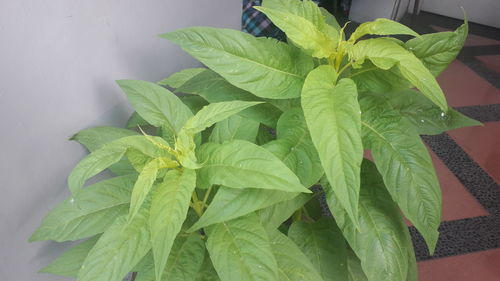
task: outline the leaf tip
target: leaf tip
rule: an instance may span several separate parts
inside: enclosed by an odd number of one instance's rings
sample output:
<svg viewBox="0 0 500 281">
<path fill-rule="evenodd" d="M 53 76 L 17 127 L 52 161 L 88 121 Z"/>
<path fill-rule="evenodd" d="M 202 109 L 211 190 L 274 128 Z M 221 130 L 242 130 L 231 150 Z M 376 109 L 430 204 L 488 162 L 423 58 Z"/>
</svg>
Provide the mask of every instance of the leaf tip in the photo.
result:
<svg viewBox="0 0 500 281">
<path fill-rule="evenodd" d="M 41 241 L 41 239 L 37 238 L 38 235 L 36 230 L 28 239 L 27 241 L 30 243 L 35 242 Z"/>
</svg>

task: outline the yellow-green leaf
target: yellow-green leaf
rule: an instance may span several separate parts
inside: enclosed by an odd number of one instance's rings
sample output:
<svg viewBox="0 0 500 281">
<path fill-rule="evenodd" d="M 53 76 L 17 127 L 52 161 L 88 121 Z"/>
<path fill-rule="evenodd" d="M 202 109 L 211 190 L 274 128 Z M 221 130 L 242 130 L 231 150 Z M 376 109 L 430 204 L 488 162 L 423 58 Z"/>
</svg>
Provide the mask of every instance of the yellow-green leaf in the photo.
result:
<svg viewBox="0 0 500 281">
<path fill-rule="evenodd" d="M 439 234 L 438 230 L 441 220 L 441 191 L 431 158 L 425 146 L 416 132 L 411 125 L 399 116 L 396 112 L 381 108 L 366 98 L 361 101 L 363 107 L 363 141 L 366 147 L 370 149 L 378 169 L 381 173 L 387 189 L 404 214 L 420 232 L 425 239 L 431 253 L 434 251 Z"/>
<path fill-rule="evenodd" d="M 222 144 L 210 143 L 204 144 L 198 151 L 199 162 L 204 164 L 198 171 L 198 180 L 197 184 L 202 187 L 206 187 L 214 184 L 218 184 L 233 188 L 252 188 L 271 189 L 292 192 L 302 192 L 311 193 L 300 182 L 296 175 L 282 162 L 274 155 L 265 149 L 255 144 L 241 140 L 235 140 Z"/>
<path fill-rule="evenodd" d="M 299 194 L 295 192 L 288 192 L 275 190 L 271 190 L 251 188 L 240 189 L 224 187 L 220 187 L 210 204 L 198 221 L 188 230 L 193 231 L 206 226 L 217 223 L 230 220 L 267 207 L 282 201 L 286 201 L 295 197 Z"/>
<path fill-rule="evenodd" d="M 291 41 L 313 57 L 322 58 L 327 58 L 333 56 L 335 52 L 338 43 L 338 34 L 334 32 L 328 36 L 316 27 L 313 23 L 302 17 L 276 9 L 261 7 L 253 7 L 262 12 L 279 28 L 284 31 L 287 36 Z M 337 37 L 331 37 L 332 34 L 336 34 Z"/>
<path fill-rule="evenodd" d="M 170 170 L 166 175 L 162 184 L 158 186 L 152 197 L 150 216 L 150 222 L 152 247 L 155 263 L 156 280 L 160 280 L 170 254 L 171 249 L 186 217 L 191 197 L 196 185 L 196 175 L 194 171 L 189 169 L 183 169 L 182 171 L 176 170 Z M 173 273 L 169 270 L 167 276 Z"/>
<path fill-rule="evenodd" d="M 361 188 L 359 206 L 359 226 L 355 226 L 338 202 L 335 195 L 327 190 L 327 202 L 334 217 L 350 246 L 359 258 L 364 272 L 370 281 L 405 281 L 407 276 L 408 264 L 407 239 L 406 235 L 407 227 L 404 223 L 399 209 L 395 204 L 385 189 L 383 182 L 374 165 L 366 159 L 363 163 Z"/>
<path fill-rule="evenodd" d="M 254 214 L 249 215 L 215 225 L 207 232 L 208 238 L 206 246 L 213 264 L 219 276 L 222 281 L 278 281 L 278 268 L 267 233 L 259 221 L 258 217 Z"/>
<path fill-rule="evenodd" d="M 77 279 L 79 281 L 121 281 L 149 251 L 151 247 L 149 227 L 148 228 L 149 202 L 139 212 L 132 221 L 127 221 L 125 216 L 119 218 L 109 227 L 89 253 L 82 266 Z"/>
<path fill-rule="evenodd" d="M 355 41 L 367 34 L 378 35 L 409 35 L 418 37 L 420 35 L 408 27 L 400 23 L 384 18 L 379 18 L 373 21 L 362 23 L 352 34 L 349 40 Z"/>
<path fill-rule="evenodd" d="M 312 59 L 302 54 L 286 44 L 270 38 L 256 38 L 251 35 L 235 30 L 206 27 L 194 27 L 179 30 L 161 35 L 161 37 L 168 39 L 182 47 L 185 51 L 222 76 L 232 84 L 261 97 L 280 99 L 298 97 L 305 77 L 313 66 Z"/>
<path fill-rule="evenodd" d="M 41 225 L 31 236 L 30 241 L 54 240 L 59 242 L 71 240 L 79 240 L 100 233 L 104 232 L 115 219 L 127 213 L 129 203 L 133 185 L 138 175 L 128 175 L 113 178 L 96 183 L 85 188 L 73 196 L 62 202 L 50 212 L 43 220 Z"/>
<path fill-rule="evenodd" d="M 356 223 L 358 206 L 360 174 L 360 168 L 363 155 L 363 148 L 361 138 L 361 121 L 360 110 L 357 98 L 356 86 L 351 79 L 342 79 L 336 85 L 337 74 L 332 66 L 320 66 L 309 74 L 304 85 L 302 96 L 302 106 L 307 124 L 314 144 L 318 152 L 324 170 L 333 191 L 339 199 L 340 204 L 345 208 L 352 220 Z"/>
<path fill-rule="evenodd" d="M 166 157 L 169 155 L 166 150 L 158 145 L 168 147 L 168 144 L 162 138 L 156 137 L 130 136 L 115 140 L 104 145 L 87 156 L 74 168 L 68 178 L 68 184 L 69 188 L 73 194 L 76 194 L 84 184 L 86 180 L 98 174 L 111 165 L 118 162 L 124 155 L 129 148 L 135 149 L 152 158 L 161 157 Z"/>
<path fill-rule="evenodd" d="M 178 88 L 180 87 L 190 79 L 202 72 L 206 70 L 206 68 L 188 68 L 175 73 L 164 79 L 158 82 L 159 85 L 168 86 L 174 88 Z"/>
<path fill-rule="evenodd" d="M 134 217 L 139 211 L 142 206 L 152 187 L 157 178 L 158 172 L 161 169 L 168 168 L 172 168 L 178 166 L 178 162 L 162 157 L 160 158 L 156 158 L 152 160 L 147 164 L 143 168 L 136 182 L 135 182 L 131 197 L 129 216 L 129 220 L 133 219 Z"/>
<path fill-rule="evenodd" d="M 383 38 L 373 39 L 363 40 L 354 45 L 350 51 L 350 58 L 357 64 L 362 64 L 366 59 L 370 60 L 373 64 L 379 68 L 386 70 L 396 67 L 404 77 L 418 89 L 428 98 L 446 112 L 448 108 L 446 100 L 442 90 L 434 77 L 424 65 L 415 55 L 393 41 Z"/>
<path fill-rule="evenodd" d="M 346 281 L 348 274 L 347 267 L 346 244 L 343 236 L 332 218 L 323 218 L 313 223 L 308 223 L 300 221 L 294 222 L 290 227 L 288 235 L 292 240 L 311 262 L 321 275 L 324 281 Z"/>
<path fill-rule="evenodd" d="M 66 251 L 49 265 L 41 269 L 39 272 L 44 273 L 48 273 L 67 277 L 76 278 L 79 271 L 83 263 L 89 252 L 97 242 L 99 236 L 95 236 L 85 241 L 80 243 Z"/>
<path fill-rule="evenodd" d="M 308 258 L 292 240 L 276 229 L 267 229 L 268 234 L 271 242 L 272 251 L 276 259 L 278 265 L 279 281 L 300 281 L 307 280 L 322 281 L 324 280 L 313 265 Z"/>
</svg>

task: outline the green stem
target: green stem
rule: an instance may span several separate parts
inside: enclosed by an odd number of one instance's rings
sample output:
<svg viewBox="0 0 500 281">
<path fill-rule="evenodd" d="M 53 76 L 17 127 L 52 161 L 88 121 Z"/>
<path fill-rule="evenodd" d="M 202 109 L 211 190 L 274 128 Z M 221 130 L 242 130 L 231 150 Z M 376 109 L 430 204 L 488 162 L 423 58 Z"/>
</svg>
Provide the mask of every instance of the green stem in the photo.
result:
<svg viewBox="0 0 500 281">
<path fill-rule="evenodd" d="M 207 202 L 212 189 L 213 185 L 210 185 L 210 186 L 204 196 L 203 203 L 203 207 L 205 207 L 208 205 L 206 204 Z"/>
<path fill-rule="evenodd" d="M 348 76 L 350 77 L 347 78 L 350 78 L 365 72 L 371 71 L 377 69 L 377 67 L 372 67 L 365 69 L 358 72 L 354 73 Z"/>
<path fill-rule="evenodd" d="M 295 221 L 300 221 L 302 217 L 302 209 L 299 209 L 293 214 L 292 219 L 295 223 Z"/>
<path fill-rule="evenodd" d="M 203 204 L 198 198 L 198 196 L 195 189 L 192 194 L 192 198 L 193 204 L 192 202 L 191 206 L 199 217 L 201 217 L 203 213 Z"/>
<path fill-rule="evenodd" d="M 339 77 L 342 73 L 343 72 L 349 67 L 351 66 L 351 62 L 348 63 L 341 68 L 338 73 L 338 75 Z"/>
<path fill-rule="evenodd" d="M 314 222 L 314 220 L 310 215 L 305 207 L 304 206 L 302 207 L 303 213 L 303 214 L 307 220 L 308 220 L 312 222 Z"/>
</svg>

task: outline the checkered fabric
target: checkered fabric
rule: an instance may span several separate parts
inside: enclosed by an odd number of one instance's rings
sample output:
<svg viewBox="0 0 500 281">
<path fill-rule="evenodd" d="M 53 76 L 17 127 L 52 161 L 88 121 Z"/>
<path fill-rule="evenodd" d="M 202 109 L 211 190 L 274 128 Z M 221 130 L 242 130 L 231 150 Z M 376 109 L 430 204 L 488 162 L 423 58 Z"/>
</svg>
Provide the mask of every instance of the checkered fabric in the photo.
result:
<svg viewBox="0 0 500 281">
<path fill-rule="evenodd" d="M 253 6 L 259 6 L 262 4 L 262 0 L 243 0 L 242 26 L 242 30 L 255 36 L 260 37 L 273 37 L 282 40 L 286 39 L 284 33 L 280 30 L 262 13 L 253 8 Z"/>
</svg>

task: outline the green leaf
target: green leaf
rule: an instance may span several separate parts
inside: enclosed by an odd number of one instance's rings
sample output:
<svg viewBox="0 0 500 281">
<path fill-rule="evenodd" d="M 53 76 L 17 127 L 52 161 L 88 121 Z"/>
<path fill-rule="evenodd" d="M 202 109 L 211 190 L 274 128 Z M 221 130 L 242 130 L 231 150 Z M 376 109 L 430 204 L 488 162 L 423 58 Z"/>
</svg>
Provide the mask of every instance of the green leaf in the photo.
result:
<svg viewBox="0 0 500 281">
<path fill-rule="evenodd" d="M 140 126 L 147 126 L 151 125 L 135 111 L 134 111 L 127 121 L 126 128 L 131 129 L 129 128 L 134 128 Z"/>
<path fill-rule="evenodd" d="M 262 209 L 282 201 L 291 199 L 297 196 L 299 194 L 292 192 L 287 192 L 275 190 L 271 190 L 251 188 L 239 189 L 224 187 L 220 187 L 209 206 L 208 207 L 200 218 L 188 231 L 193 231 L 209 225 L 226 221 L 248 214 L 257 210 Z"/>
<path fill-rule="evenodd" d="M 180 97 L 180 98 L 184 104 L 190 108 L 193 113 L 194 114 L 201 110 L 204 106 L 208 105 L 208 103 L 205 99 L 200 96 L 194 95 L 185 95 Z"/>
<path fill-rule="evenodd" d="M 251 280 L 274 281 L 278 280 L 278 267 L 272 251 L 269 239 L 266 232 L 255 214 L 254 214 L 218 224 L 209 229 L 208 238 L 206 245 L 214 266 L 219 276 L 222 281 L 230 281 L 239 280 L 244 281 Z"/>
<path fill-rule="evenodd" d="M 116 140 L 123 137 L 138 135 L 135 131 L 119 128 L 103 126 L 104 127 L 96 127 L 83 130 L 79 132 L 69 139 L 77 141 L 83 145 L 91 152 L 96 150 L 106 143 Z M 110 171 L 117 175 L 124 175 L 129 174 L 135 172 L 133 167 L 128 163 L 127 159 L 121 159 L 119 162 L 109 167 Z"/>
<path fill-rule="evenodd" d="M 38 271 L 42 273 L 48 273 L 68 277 L 76 278 L 77 275 L 83 263 L 89 252 L 97 242 L 99 236 L 95 236 L 73 247 L 64 253 L 56 259 L 49 265 Z"/>
<path fill-rule="evenodd" d="M 420 37 L 414 38 L 406 42 L 406 46 L 415 56 L 421 60 L 434 76 L 437 76 L 444 71 L 449 64 L 454 60 L 464 45 L 468 32 L 468 24 L 467 21 L 453 32 L 441 32 L 421 35 Z"/>
<path fill-rule="evenodd" d="M 298 177 L 303 185 L 307 187 L 314 185 L 320 179 L 324 172 L 320 160 L 319 156 L 312 142 L 301 108 L 294 108 L 283 113 L 278 122 L 277 127 L 277 139 L 267 143 L 263 146 L 273 153 L 285 163 Z"/>
<path fill-rule="evenodd" d="M 193 137 L 198 133 L 218 122 L 223 120 L 247 108 L 262 102 L 231 101 L 226 102 L 212 103 L 204 107 L 194 116 L 188 120 L 182 128 L 176 141 L 176 148 L 180 153 L 178 159 L 184 167 L 195 169 L 199 168 L 195 154 L 196 145 L 193 140 Z"/>
<path fill-rule="evenodd" d="M 300 208 L 305 204 L 312 198 L 311 194 L 305 194 L 301 193 L 292 199 L 281 202 L 268 207 L 259 211 L 258 213 L 260 217 L 261 223 L 268 229 L 272 229 L 277 228 L 285 221 L 292 216 L 293 213 Z"/>
<path fill-rule="evenodd" d="M 407 118 L 414 126 L 420 135 L 435 135 L 446 131 L 469 126 L 476 126 L 481 125 L 481 123 L 464 115 L 457 111 L 451 108 L 449 108 L 448 112 L 444 112 L 437 106 L 420 93 L 414 90 L 408 89 L 408 90 L 390 93 L 392 92 L 383 93 L 388 104 L 401 115 Z M 380 93 L 376 99 L 381 99 Z"/>
<path fill-rule="evenodd" d="M 244 90 L 238 88 L 234 86 L 214 71 L 207 69 L 191 79 L 178 89 L 179 92 L 197 95 L 201 96 L 210 103 L 239 100 L 244 101 L 262 101 L 262 99 Z M 255 120 L 273 128 L 276 126 L 276 120 L 280 117 L 281 111 L 270 104 L 264 103 L 249 108 L 239 113 L 240 116 Z"/>
<path fill-rule="evenodd" d="M 290 14 L 293 16 L 300 17 L 299 21 L 307 21 L 306 25 L 310 26 L 312 25 L 313 29 L 327 36 L 327 40 L 333 42 L 335 49 L 338 42 L 340 34 L 340 27 L 333 16 L 327 12 L 324 8 L 320 8 L 316 3 L 310 0 L 301 1 L 297 0 L 288 1 L 286 0 L 267 0 L 263 3 L 263 7 Z M 300 27 L 299 30 L 294 30 L 300 33 Z M 298 42 L 292 42 L 296 44 Z"/>
<path fill-rule="evenodd" d="M 288 13 L 304 18 L 318 27 L 322 28 L 324 23 L 324 16 L 321 11 L 317 4 L 310 0 L 300 1 L 302 0 L 265 0 L 262 5 L 263 7 Z"/>
<path fill-rule="evenodd" d="M 141 172 L 146 165 L 153 159 L 150 157 L 135 149 L 131 148 L 129 148 L 125 154 L 126 158 L 137 172 Z"/>
<path fill-rule="evenodd" d="M 162 138 L 156 137 L 131 136 L 115 140 L 104 145 L 87 156 L 74 168 L 68 178 L 68 186 L 72 193 L 75 194 L 79 191 L 84 184 L 86 180 L 98 174 L 111 165 L 118 162 L 130 148 L 137 150 L 146 155 L 153 158 L 160 157 L 165 157 L 169 155 L 163 147 L 159 147 L 158 145 L 168 147 L 168 144 Z"/>
<path fill-rule="evenodd" d="M 308 75 L 302 93 L 302 106 L 307 124 L 314 144 L 319 154 L 323 168 L 334 192 L 342 205 L 347 211 L 350 217 L 357 223 L 357 208 L 359 193 L 359 174 L 363 151 L 361 139 L 361 121 L 359 105 L 357 99 L 356 85 L 349 79 L 342 79 L 336 84 L 337 75 L 333 67 L 325 65 L 317 68 Z"/>
<path fill-rule="evenodd" d="M 210 259 L 207 252 L 201 268 L 196 278 L 196 281 L 220 281 L 220 280 Z"/>
<path fill-rule="evenodd" d="M 417 281 L 419 280 L 418 275 L 418 267 L 415 253 L 414 248 L 411 237 L 409 231 L 406 231 L 407 242 L 406 246 L 408 255 L 408 264 L 407 281 Z"/>
<path fill-rule="evenodd" d="M 162 280 L 177 281 L 194 280 L 196 277 L 203 263 L 205 254 L 205 245 L 200 234 L 192 234 L 188 236 L 179 236 L 175 241 L 172 247 L 171 253 L 164 271 Z"/>
<path fill-rule="evenodd" d="M 204 262 L 205 252 L 205 245 L 200 234 L 197 233 L 189 235 L 183 233 L 176 238 L 174 242 L 166 265 L 162 275 L 162 279 L 155 279 L 155 269 L 153 255 L 149 254 L 135 267 L 133 271 L 137 271 L 137 276 L 135 281 L 153 281 L 157 280 L 172 281 L 177 281 L 194 280 L 198 274 Z"/>
<path fill-rule="evenodd" d="M 349 77 L 349 78 L 353 79 L 357 86 L 359 92 L 370 92 L 383 94 L 387 92 L 395 92 L 407 89 L 411 87 L 411 85 L 402 75 L 398 68 L 393 68 L 386 70 L 380 69 L 368 60 L 367 62 L 363 63 L 362 67 L 353 71 Z"/>
<path fill-rule="evenodd" d="M 226 141 L 231 141 L 236 139 L 245 140 L 251 142 L 255 142 L 257 135 L 259 127 L 259 123 L 253 120 L 244 118 L 237 115 L 228 118 L 217 123 L 214 128 L 209 138 L 210 142 L 222 143 Z"/>
<path fill-rule="evenodd" d="M 225 119 L 247 108 L 262 102 L 232 101 L 228 101 L 226 102 L 212 103 L 204 107 L 194 116 L 190 118 L 182 128 L 177 139 L 175 144 L 176 148 L 180 153 L 177 158 L 183 166 L 192 169 L 197 169 L 201 166 L 197 162 L 195 151 L 196 145 L 193 139 L 195 135 L 216 123 Z"/>
<path fill-rule="evenodd" d="M 300 281 L 307 280 L 322 281 L 324 280 L 313 265 L 308 258 L 292 240 L 277 230 L 273 229 L 267 231 L 271 242 L 272 251 L 278 264 L 279 281 Z"/>
<path fill-rule="evenodd" d="M 290 109 L 300 107 L 300 98 L 296 98 L 292 99 L 282 99 L 278 100 L 274 99 L 265 99 L 269 104 L 277 108 L 281 111 L 280 114 L 281 116 L 281 113 Z M 279 115 L 278 118 L 280 117 Z"/>
<path fill-rule="evenodd" d="M 202 72 L 206 70 L 206 68 L 188 68 L 175 73 L 164 79 L 158 82 L 159 85 L 168 86 L 174 88 L 178 88 L 180 87 L 190 79 Z"/>
<path fill-rule="evenodd" d="M 118 84 L 126 94 L 129 101 L 140 116 L 144 118 L 147 122 L 156 127 L 163 127 L 167 128 L 174 133 L 178 132 L 188 119 L 193 115 L 190 109 L 182 103 L 180 99 L 168 90 L 154 83 L 136 80 L 119 80 Z"/>
<path fill-rule="evenodd" d="M 335 17 L 324 8 L 322 7 L 320 7 L 320 9 L 321 13 L 325 19 L 325 23 L 329 25 L 335 29 L 336 30 L 340 32 L 341 28 L 341 27 Z M 343 39 L 345 37 L 343 33 L 342 36 Z"/>
<path fill-rule="evenodd" d="M 189 169 L 183 169 L 182 171 L 174 170 L 170 170 L 166 175 L 163 183 L 159 185 L 152 198 L 150 217 L 150 221 L 152 248 L 155 261 L 156 280 L 161 280 L 161 276 L 168 259 L 172 246 L 177 235 L 181 229 L 182 225 L 186 218 L 190 202 L 191 196 L 195 188 L 196 182 L 196 175 L 194 171 Z M 167 275 L 172 273 L 170 270 Z"/>
<path fill-rule="evenodd" d="M 137 175 L 128 175 L 114 178 L 96 183 L 83 189 L 73 197 L 69 198 L 62 202 L 47 215 L 43 220 L 39 228 L 34 232 L 29 241 L 55 240 L 59 242 L 71 240 L 79 240 L 97 234 L 104 232 L 115 219 L 127 212 L 128 206 L 133 185 Z"/>
<path fill-rule="evenodd" d="M 219 184 L 234 188 L 256 188 L 280 190 L 290 192 L 304 192 L 309 193 L 310 191 L 303 186 L 295 174 L 282 162 L 270 152 L 259 146 L 249 142 L 241 140 L 234 140 L 234 141 L 222 144 L 210 143 L 204 144 L 198 151 L 198 158 L 200 163 L 204 163 L 202 168 L 198 170 L 198 185 L 204 187 L 214 184 Z"/>
<path fill-rule="evenodd" d="M 187 121 L 185 125 L 182 129 L 185 130 L 191 134 L 194 134 L 200 132 L 216 123 L 225 119 L 247 108 L 262 103 L 260 102 L 234 101 L 224 102 L 212 103 L 204 107 L 195 115 Z"/>
<path fill-rule="evenodd" d="M 154 261 L 153 256 L 151 251 L 145 256 L 144 256 L 142 260 L 133 268 L 132 272 L 138 272 L 134 281 L 155 281 Z"/>
<path fill-rule="evenodd" d="M 418 58 L 417 58 L 410 52 L 391 40 L 383 38 L 363 40 L 354 45 L 351 49 L 350 54 L 351 59 L 357 64 L 362 64 L 368 58 L 373 64 L 379 68 L 386 70 L 396 67 L 406 79 L 422 92 L 425 96 L 445 111 L 448 109 L 445 97 L 439 85 L 434 77 Z"/>
<path fill-rule="evenodd" d="M 262 12 L 279 28 L 283 31 L 291 41 L 313 57 L 322 58 L 328 58 L 334 55 L 337 47 L 339 34 L 334 32 L 327 34 L 323 33 L 316 25 L 305 18 L 294 14 L 282 11 L 282 9 L 277 9 L 255 6 L 254 8 Z M 317 14 L 322 15 L 318 8 Z M 337 37 L 330 36 L 335 34 Z"/>
<path fill-rule="evenodd" d="M 347 268 L 346 245 L 342 234 L 336 225 L 332 218 L 323 218 L 313 224 L 300 221 L 294 222 L 290 227 L 288 234 L 289 237 L 308 258 L 325 281 L 345 281 L 348 275 Z"/>
<path fill-rule="evenodd" d="M 206 27 L 196 27 L 177 30 L 160 36 L 181 46 L 185 51 L 222 76 L 232 84 L 261 97 L 280 99 L 298 97 L 305 77 L 313 66 L 312 59 L 302 54 L 286 44 L 270 38 L 256 38 L 251 35 L 235 30 Z"/>
<path fill-rule="evenodd" d="M 157 178 L 158 172 L 160 169 L 169 168 L 173 168 L 179 165 L 177 162 L 169 159 L 169 158 L 160 157 L 152 160 L 144 166 L 136 182 L 135 182 L 131 197 L 130 206 L 129 216 L 129 220 L 133 219 L 136 214 L 138 213 L 149 193 L 153 185 Z"/>
<path fill-rule="evenodd" d="M 125 129 L 105 126 L 100 127 L 95 127 L 87 129 L 82 130 L 69 139 L 77 141 L 86 147 L 91 152 L 96 150 L 100 148 L 105 144 L 118 139 L 125 137 L 138 135 L 138 133 L 134 131 Z"/>
<path fill-rule="evenodd" d="M 82 266 L 78 276 L 78 281 L 121 281 L 134 267 L 151 249 L 149 226 L 148 228 L 149 205 L 149 201 L 131 221 L 127 221 L 125 216 L 119 218 L 109 227 L 89 253 Z"/>
<path fill-rule="evenodd" d="M 384 18 L 379 18 L 373 21 L 362 23 L 352 34 L 349 40 L 351 41 L 355 41 L 367 34 L 378 35 L 409 35 L 419 37 L 420 35 L 404 25 L 394 21 Z"/>
<path fill-rule="evenodd" d="M 366 277 L 361 266 L 361 262 L 357 256 L 351 251 L 350 250 L 346 252 L 348 253 L 347 257 L 348 277 L 348 281 L 368 281 L 367 277 Z"/>
<path fill-rule="evenodd" d="M 382 175 L 387 189 L 404 214 L 420 232 L 426 241 L 431 253 L 433 252 L 439 235 L 438 228 L 441 221 L 441 193 L 438 180 L 428 151 L 418 135 L 408 123 L 404 122 L 397 113 L 382 109 L 374 103 L 370 103 L 368 99 L 362 99 L 363 111 L 363 139 L 366 147 L 370 149 L 378 169 Z"/>
<path fill-rule="evenodd" d="M 339 205 L 334 194 L 327 189 L 327 203 L 334 217 L 350 246 L 360 259 L 363 270 L 370 281 L 406 281 L 408 266 L 408 258 L 405 233 L 407 227 L 404 223 L 399 210 L 385 189 L 383 182 L 374 165 L 366 159 L 362 164 L 361 179 L 362 179 L 359 206 L 359 227 L 356 227 L 344 210 Z"/>
</svg>

